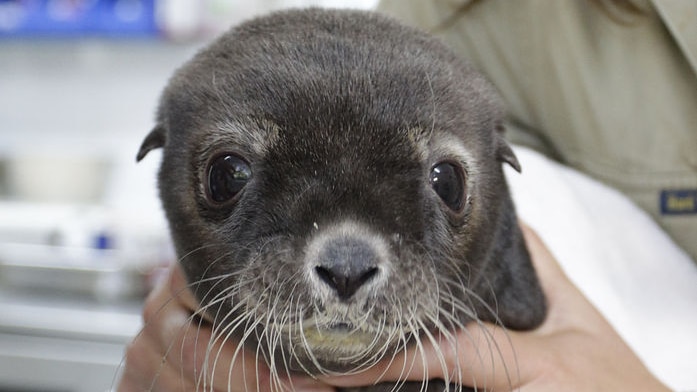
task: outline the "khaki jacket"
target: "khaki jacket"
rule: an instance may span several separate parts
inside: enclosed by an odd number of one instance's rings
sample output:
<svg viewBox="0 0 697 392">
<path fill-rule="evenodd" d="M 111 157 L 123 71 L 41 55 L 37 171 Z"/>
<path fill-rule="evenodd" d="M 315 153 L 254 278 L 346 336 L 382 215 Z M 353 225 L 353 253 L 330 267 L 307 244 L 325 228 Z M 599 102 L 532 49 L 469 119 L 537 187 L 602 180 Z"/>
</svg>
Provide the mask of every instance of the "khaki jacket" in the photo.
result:
<svg viewBox="0 0 697 392">
<path fill-rule="evenodd" d="M 499 88 L 509 108 L 509 135 L 512 141 L 538 150 L 621 190 L 646 211 L 697 261 L 697 2 L 690 0 L 634 0 L 645 11 L 641 16 L 610 7 L 604 10 L 589 0 L 481 0 L 456 18 L 451 18 L 467 0 L 382 0 L 381 10 L 440 36 L 456 51 L 479 67 Z"/>
</svg>

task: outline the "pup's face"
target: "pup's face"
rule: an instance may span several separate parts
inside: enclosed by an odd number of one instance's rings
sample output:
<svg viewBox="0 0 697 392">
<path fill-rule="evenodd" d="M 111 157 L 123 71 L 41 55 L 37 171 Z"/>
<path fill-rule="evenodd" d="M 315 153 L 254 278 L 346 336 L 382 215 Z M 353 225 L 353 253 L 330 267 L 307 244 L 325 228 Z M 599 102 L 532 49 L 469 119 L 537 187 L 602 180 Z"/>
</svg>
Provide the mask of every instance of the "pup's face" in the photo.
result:
<svg viewBox="0 0 697 392">
<path fill-rule="evenodd" d="M 235 336 L 268 360 L 307 372 L 343 371 L 366 366 L 434 332 L 446 332 L 473 320 L 500 321 L 514 328 L 530 328 L 544 317 L 544 302 L 523 245 L 502 174 L 501 162 L 518 165 L 499 133 L 502 112 L 495 94 L 485 81 L 434 40 L 372 14 L 316 11 L 282 13 L 247 23 L 213 43 L 177 72 L 163 94 L 156 128 L 145 141 L 138 158 L 163 145 L 165 150 L 160 176 L 160 191 L 180 260 L 206 317 L 214 321 L 221 336 Z"/>
</svg>

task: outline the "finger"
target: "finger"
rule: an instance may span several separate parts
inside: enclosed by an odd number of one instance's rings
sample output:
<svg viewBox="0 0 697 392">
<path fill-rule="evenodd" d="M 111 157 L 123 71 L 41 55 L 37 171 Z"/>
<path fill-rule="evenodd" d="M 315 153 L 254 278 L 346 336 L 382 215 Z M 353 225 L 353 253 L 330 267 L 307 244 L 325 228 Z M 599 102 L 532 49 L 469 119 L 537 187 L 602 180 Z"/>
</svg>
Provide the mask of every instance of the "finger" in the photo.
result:
<svg viewBox="0 0 697 392">
<path fill-rule="evenodd" d="M 167 294 L 167 281 L 163 281 L 155 287 L 146 300 L 143 312 L 144 327 L 127 348 L 125 356 L 125 364 L 118 391 L 132 391 L 157 390 L 185 391 L 190 387 L 182 377 L 173 374 L 164 358 L 161 340 L 158 333 L 162 328 L 161 322 L 166 319 L 164 309 L 170 300 Z"/>
<path fill-rule="evenodd" d="M 179 268 L 175 267 L 170 270 L 169 278 L 157 285 L 146 299 L 143 310 L 143 317 L 144 325 L 141 334 L 148 334 L 158 345 L 160 351 L 164 354 L 166 350 L 163 350 L 170 346 L 171 342 L 177 338 L 183 328 L 187 327 L 192 316 L 193 309 L 183 305 L 183 302 L 178 300 L 181 297 L 170 294 L 174 289 L 172 285 L 177 282 L 176 276 Z M 176 291 L 184 292 L 181 289 Z"/>
<path fill-rule="evenodd" d="M 210 325 L 201 320 L 194 322 L 189 322 L 188 326 L 182 330 L 181 335 L 175 338 L 176 342 L 170 350 L 168 358 L 181 366 L 186 375 L 198 375 L 198 382 L 217 389 L 227 388 L 229 384 L 232 390 L 265 390 L 270 381 L 270 371 L 266 365 L 260 362 L 258 358 L 239 344 L 236 340 L 228 336 L 215 336 Z"/>
<path fill-rule="evenodd" d="M 269 370 L 261 366 L 257 366 L 254 360 L 249 358 L 249 354 L 230 339 L 226 342 L 214 338 L 210 325 L 202 319 L 193 316 L 199 305 L 189 290 L 181 269 L 176 265 L 171 268 L 168 279 L 154 289 L 146 301 L 143 314 L 145 325 L 142 333 L 145 340 L 152 341 L 153 345 L 152 351 L 160 358 L 149 358 L 148 363 L 161 363 L 165 361 L 169 367 L 176 370 L 176 378 L 212 389 L 226 390 L 230 380 L 245 380 L 237 383 L 232 390 L 243 390 L 246 384 L 257 386 L 257 377 L 263 382 L 269 377 L 263 377 Z"/>
<path fill-rule="evenodd" d="M 128 374 L 124 373 L 121 377 L 117 386 L 116 392 L 136 392 L 145 390 L 144 386 L 134 381 Z"/>
<path fill-rule="evenodd" d="M 217 331 L 204 321 L 200 320 L 187 329 L 186 336 L 181 337 L 181 358 L 173 358 L 174 363 L 181 362 L 185 374 L 198 374 L 205 378 L 207 387 L 212 386 L 213 390 L 236 391 L 263 391 L 294 390 L 333 391 L 329 387 L 314 379 L 298 376 L 292 377 L 285 371 L 279 368 L 274 374 L 264 361 L 261 352 L 249 350 L 238 343 L 228 329 L 222 329 Z M 197 382 L 201 385 L 201 379 Z"/>
<path fill-rule="evenodd" d="M 190 286 L 187 281 L 184 273 L 181 267 L 177 262 L 170 268 L 170 272 L 168 278 L 168 285 L 170 296 L 178 302 L 184 307 L 188 309 L 192 312 L 195 312 L 200 306 L 198 301 L 190 290 Z"/>
<path fill-rule="evenodd" d="M 129 346 L 126 353 L 126 363 L 123 380 L 121 384 L 140 385 L 142 390 L 148 390 L 152 387 L 162 390 L 183 391 L 190 390 L 194 377 L 186 377 L 180 362 L 170 360 L 177 357 L 169 355 L 174 342 L 178 337 L 178 333 L 187 327 L 191 318 L 189 309 L 184 307 L 169 294 L 172 289 L 171 283 L 177 281 L 171 278 L 177 271 L 172 269 L 168 278 L 156 286 L 145 301 L 143 312 L 144 326 L 140 333 Z"/>
<path fill-rule="evenodd" d="M 156 392 L 185 392 L 195 390 L 194 385 L 184 377 L 165 360 L 156 348 L 151 339 L 145 335 L 141 335 L 127 348 L 126 355 L 126 365 L 119 386 L 118 392 L 141 391 L 145 390 Z"/>
</svg>

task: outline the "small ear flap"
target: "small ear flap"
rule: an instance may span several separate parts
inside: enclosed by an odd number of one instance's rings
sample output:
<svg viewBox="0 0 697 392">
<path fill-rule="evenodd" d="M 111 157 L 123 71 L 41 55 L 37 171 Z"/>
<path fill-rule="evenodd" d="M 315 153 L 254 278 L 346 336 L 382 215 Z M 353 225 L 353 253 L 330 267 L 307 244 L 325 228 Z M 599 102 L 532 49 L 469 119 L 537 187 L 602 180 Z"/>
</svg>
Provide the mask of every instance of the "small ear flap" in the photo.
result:
<svg viewBox="0 0 697 392">
<path fill-rule="evenodd" d="M 166 139 L 165 132 L 164 128 L 158 125 L 148 134 L 142 143 L 138 152 L 136 159 L 139 162 L 152 150 L 163 147 L 165 143 Z"/>
<path fill-rule="evenodd" d="M 495 137 L 496 151 L 497 159 L 508 164 L 520 173 L 522 169 L 518 160 L 510 146 L 503 136 L 505 131 L 504 126 L 500 125 L 496 127 Z"/>
</svg>

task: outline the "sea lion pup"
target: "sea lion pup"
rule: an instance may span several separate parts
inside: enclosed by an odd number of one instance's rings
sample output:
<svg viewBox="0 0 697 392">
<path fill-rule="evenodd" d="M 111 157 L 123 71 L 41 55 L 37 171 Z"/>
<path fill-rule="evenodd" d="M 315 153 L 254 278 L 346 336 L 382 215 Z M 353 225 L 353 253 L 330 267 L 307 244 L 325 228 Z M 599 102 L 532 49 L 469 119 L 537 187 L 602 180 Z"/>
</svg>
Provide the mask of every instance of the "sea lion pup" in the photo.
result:
<svg viewBox="0 0 697 392">
<path fill-rule="evenodd" d="M 181 264 L 202 307 L 201 314 L 213 323 L 218 339 L 235 338 L 270 364 L 275 377 L 292 371 L 319 374 L 347 373 L 363 369 L 425 339 L 452 339 L 452 331 L 470 322 L 490 321 L 515 329 L 535 328 L 545 317 L 545 301 L 528 256 L 500 164 L 521 168 L 502 136 L 503 107 L 491 84 L 437 40 L 386 17 L 367 12 L 312 9 L 279 12 L 244 23 L 215 40 L 175 73 L 162 95 L 155 128 L 146 138 L 138 154 L 139 161 L 152 149 L 165 147 L 159 177 L 160 193 Z M 443 380 L 399 385 L 403 390 L 443 390 Z M 364 390 L 392 390 L 396 385 L 381 384 Z"/>
</svg>

